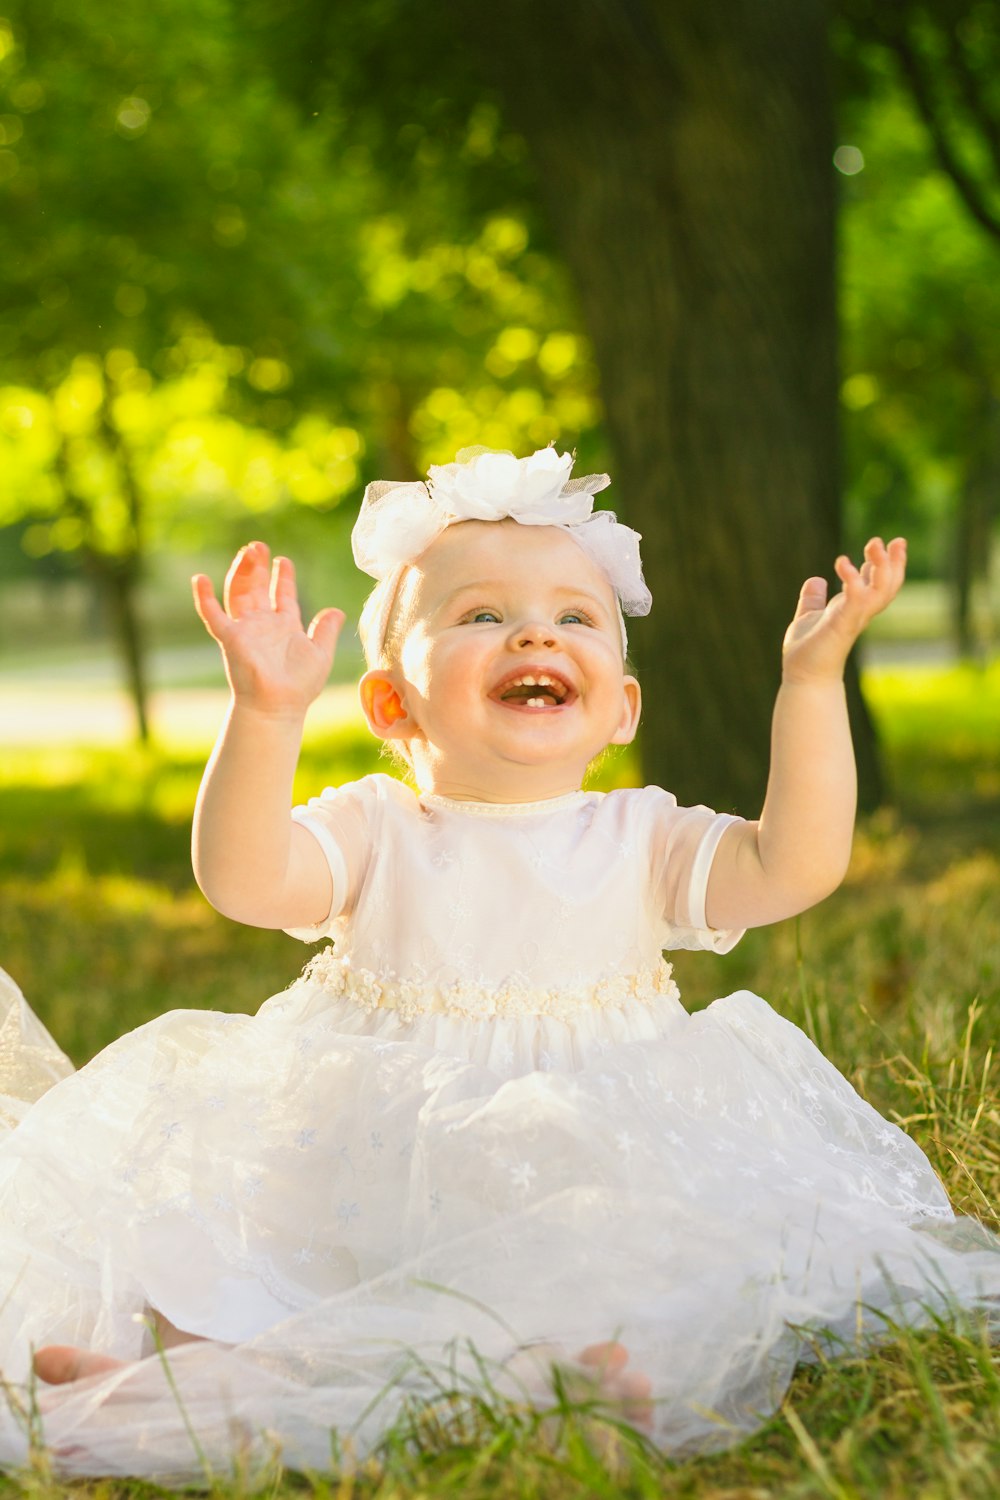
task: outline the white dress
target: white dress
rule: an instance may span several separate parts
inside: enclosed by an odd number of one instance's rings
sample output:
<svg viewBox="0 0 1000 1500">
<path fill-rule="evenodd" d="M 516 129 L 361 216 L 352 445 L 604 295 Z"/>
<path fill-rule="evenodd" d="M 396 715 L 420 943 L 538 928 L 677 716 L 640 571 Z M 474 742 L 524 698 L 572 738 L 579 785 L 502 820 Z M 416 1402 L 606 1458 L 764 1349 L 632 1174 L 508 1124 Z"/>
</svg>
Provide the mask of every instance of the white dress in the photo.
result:
<svg viewBox="0 0 1000 1500">
<path fill-rule="evenodd" d="M 663 948 L 728 949 L 740 935 L 707 929 L 703 904 L 712 855 L 731 818 L 678 805 L 658 787 L 503 807 L 416 796 L 391 778 L 373 775 L 294 811 L 325 849 L 336 893 L 328 922 L 294 934 L 309 941 L 332 935 L 297 981 L 251 1016 L 175 1011 L 123 1037 L 76 1074 L 6 979 L 0 1009 L 0 1109 L 9 1129 L 0 1147 L 0 1366 L 14 1405 L 0 1416 L 0 1464 L 23 1463 L 28 1439 L 15 1407 L 34 1346 L 73 1342 L 135 1361 L 119 1371 L 41 1393 L 43 1437 L 63 1473 L 144 1475 L 176 1483 L 278 1450 L 289 1467 L 328 1467 L 333 1429 L 356 1455 L 370 1451 L 410 1402 L 444 1384 L 474 1389 L 487 1368 L 498 1390 L 515 1395 L 510 1352 L 539 1339 L 572 1353 L 617 1336 L 654 1385 L 653 1438 L 678 1454 L 732 1444 L 774 1410 L 814 1329 L 833 1348 L 941 1313 L 1000 1306 L 1000 1241 L 971 1219 L 956 1219 L 928 1160 L 909 1138 L 870 1108 L 802 1033 L 749 991 L 733 994 L 691 1017 L 682 1009 Z M 168 1377 L 143 1319 L 151 1307 L 204 1340 L 173 1352 Z"/>
</svg>

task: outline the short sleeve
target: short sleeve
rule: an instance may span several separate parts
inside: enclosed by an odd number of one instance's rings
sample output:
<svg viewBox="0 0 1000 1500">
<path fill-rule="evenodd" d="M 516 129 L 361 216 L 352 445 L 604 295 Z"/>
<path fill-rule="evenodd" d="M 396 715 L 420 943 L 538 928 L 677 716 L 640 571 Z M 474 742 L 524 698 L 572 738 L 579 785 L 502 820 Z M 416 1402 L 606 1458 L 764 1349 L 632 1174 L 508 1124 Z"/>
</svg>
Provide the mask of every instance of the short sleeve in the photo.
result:
<svg viewBox="0 0 1000 1500">
<path fill-rule="evenodd" d="M 718 813 L 705 806 L 680 807 L 672 795 L 658 788 L 646 788 L 652 806 L 645 811 L 652 823 L 650 852 L 652 885 L 656 906 L 666 925 L 663 947 L 677 949 L 707 949 L 721 954 L 731 950 L 743 935 L 745 929 L 718 929 L 709 927 L 706 914 L 706 896 L 710 871 L 720 842 L 728 827 L 745 820 L 730 814 Z"/>
<path fill-rule="evenodd" d="M 350 913 L 367 869 L 373 844 L 373 829 L 378 801 L 377 788 L 370 784 L 379 778 L 372 777 L 337 788 L 328 788 L 305 804 L 294 807 L 290 816 L 316 839 L 329 867 L 333 892 L 330 910 L 321 922 L 311 926 L 283 929 L 291 936 L 306 942 L 314 942 L 331 934 L 342 919 Z"/>
</svg>

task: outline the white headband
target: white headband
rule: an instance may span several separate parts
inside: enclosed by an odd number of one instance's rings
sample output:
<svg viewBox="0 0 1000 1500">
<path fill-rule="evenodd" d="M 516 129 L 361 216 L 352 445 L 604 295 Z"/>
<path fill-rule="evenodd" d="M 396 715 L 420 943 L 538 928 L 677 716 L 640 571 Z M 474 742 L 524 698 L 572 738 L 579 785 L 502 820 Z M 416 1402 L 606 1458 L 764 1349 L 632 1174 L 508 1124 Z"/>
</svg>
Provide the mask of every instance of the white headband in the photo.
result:
<svg viewBox="0 0 1000 1500">
<path fill-rule="evenodd" d="M 449 525 L 466 520 L 498 521 L 510 517 L 522 524 L 555 526 L 567 532 L 605 573 L 617 596 L 621 612 L 643 616 L 651 610 L 651 595 L 643 579 L 639 548 L 640 534 L 619 522 L 611 510 L 594 511 L 593 496 L 611 483 L 606 474 L 569 479 L 574 456 L 557 453 L 552 445 L 520 460 L 511 453 L 477 449 L 461 449 L 456 463 L 428 467 L 428 482 L 374 481 L 367 486 L 351 539 L 357 567 L 380 581 L 416 560 Z M 384 640 L 395 589 L 389 588 L 374 632 L 379 652 Z M 627 645 L 622 619 L 623 645 Z"/>
</svg>

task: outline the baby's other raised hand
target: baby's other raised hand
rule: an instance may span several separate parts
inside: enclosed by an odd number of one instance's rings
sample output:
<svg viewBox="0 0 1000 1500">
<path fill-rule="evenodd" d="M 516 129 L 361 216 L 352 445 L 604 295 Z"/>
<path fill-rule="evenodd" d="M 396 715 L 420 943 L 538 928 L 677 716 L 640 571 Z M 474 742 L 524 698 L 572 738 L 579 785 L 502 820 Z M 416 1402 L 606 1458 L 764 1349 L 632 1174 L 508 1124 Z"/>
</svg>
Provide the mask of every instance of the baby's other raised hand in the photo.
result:
<svg viewBox="0 0 1000 1500">
<path fill-rule="evenodd" d="M 225 578 L 222 605 L 216 598 L 210 578 L 199 574 L 192 579 L 195 607 L 208 632 L 219 643 L 233 694 L 238 701 L 272 715 L 301 714 L 321 692 L 332 666 L 337 638 L 345 617 L 341 610 L 329 608 L 320 611 L 305 630 L 302 625 L 292 561 L 280 556 L 272 561 L 266 544 L 255 541 L 240 549 Z"/>
<path fill-rule="evenodd" d="M 906 563 L 906 541 L 897 537 L 886 546 L 881 538 L 872 538 L 864 547 L 864 560 L 859 570 L 845 554 L 836 559 L 835 568 L 843 589 L 828 601 L 826 580 L 818 577 L 807 579 L 801 590 L 797 610 L 784 638 L 783 671 L 784 681 L 803 681 L 841 677 L 850 649 L 874 616 L 886 608 L 896 596 L 904 580 Z"/>
</svg>

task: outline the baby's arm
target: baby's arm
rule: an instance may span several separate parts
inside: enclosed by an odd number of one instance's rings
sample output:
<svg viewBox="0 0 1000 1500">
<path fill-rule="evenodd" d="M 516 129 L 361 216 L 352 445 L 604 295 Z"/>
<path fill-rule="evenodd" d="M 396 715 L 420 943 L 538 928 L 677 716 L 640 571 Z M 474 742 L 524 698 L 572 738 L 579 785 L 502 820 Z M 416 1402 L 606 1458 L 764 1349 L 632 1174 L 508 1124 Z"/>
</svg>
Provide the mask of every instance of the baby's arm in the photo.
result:
<svg viewBox="0 0 1000 1500">
<path fill-rule="evenodd" d="M 842 673 L 851 647 L 873 617 L 887 607 L 901 586 L 905 572 L 906 543 L 898 538 L 886 547 L 881 539 L 872 539 L 864 549 L 865 560 L 860 571 L 843 555 L 834 565 L 844 588 L 828 603 L 825 580 L 811 577 L 803 586 L 796 614 L 785 636 L 782 680 L 774 711 L 770 771 L 765 803 L 758 823 L 735 824 L 721 840 L 707 885 L 706 914 L 711 927 L 736 928 L 773 922 L 805 910 L 836 889 L 845 875 L 850 856 L 856 805 L 856 773 Z"/>
<path fill-rule="evenodd" d="M 327 680 L 344 614 L 331 608 L 320 612 L 305 631 L 300 616 L 292 566 L 284 557 L 271 562 L 265 544 L 255 542 L 240 550 L 226 577 L 223 606 L 216 599 L 209 578 L 199 574 L 193 581 L 196 608 L 209 632 L 221 646 L 232 694 L 228 715 L 205 772 L 195 811 L 192 852 L 195 876 L 206 898 L 223 914 L 249 925 L 278 928 L 313 925 L 327 917 L 332 897 L 329 866 L 316 839 L 291 819 L 292 789 L 306 711 Z"/>
</svg>

